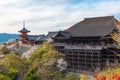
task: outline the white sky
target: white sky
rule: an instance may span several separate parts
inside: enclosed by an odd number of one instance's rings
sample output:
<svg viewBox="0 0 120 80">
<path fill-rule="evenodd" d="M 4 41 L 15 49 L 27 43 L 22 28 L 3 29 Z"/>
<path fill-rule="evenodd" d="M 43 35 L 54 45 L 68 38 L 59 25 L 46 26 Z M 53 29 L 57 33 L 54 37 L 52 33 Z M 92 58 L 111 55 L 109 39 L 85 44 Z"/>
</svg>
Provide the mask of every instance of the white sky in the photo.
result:
<svg viewBox="0 0 120 80">
<path fill-rule="evenodd" d="M 120 17 L 120 0 L 0 0 L 0 33 L 5 33 L 3 32 L 10 33 L 18 33 L 18 30 L 22 29 L 22 23 L 25 19 L 26 23 L 26 28 L 30 30 L 32 32 L 29 34 L 46 34 L 50 31 L 62 30 L 66 29 L 85 18 L 89 17 L 106 16 L 114 15 L 115 17 L 115 18 L 119 19 Z"/>
</svg>

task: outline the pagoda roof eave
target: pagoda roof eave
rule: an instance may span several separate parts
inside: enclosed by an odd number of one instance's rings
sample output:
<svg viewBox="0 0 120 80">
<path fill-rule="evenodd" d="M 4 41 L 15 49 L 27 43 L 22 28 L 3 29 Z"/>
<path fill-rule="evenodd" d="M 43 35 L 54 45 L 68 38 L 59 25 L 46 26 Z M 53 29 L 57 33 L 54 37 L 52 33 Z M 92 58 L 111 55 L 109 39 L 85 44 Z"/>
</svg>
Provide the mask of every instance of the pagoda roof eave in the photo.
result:
<svg viewBox="0 0 120 80">
<path fill-rule="evenodd" d="M 31 32 L 25 28 L 24 28 L 19 31 L 17 32 L 26 33 Z"/>
</svg>

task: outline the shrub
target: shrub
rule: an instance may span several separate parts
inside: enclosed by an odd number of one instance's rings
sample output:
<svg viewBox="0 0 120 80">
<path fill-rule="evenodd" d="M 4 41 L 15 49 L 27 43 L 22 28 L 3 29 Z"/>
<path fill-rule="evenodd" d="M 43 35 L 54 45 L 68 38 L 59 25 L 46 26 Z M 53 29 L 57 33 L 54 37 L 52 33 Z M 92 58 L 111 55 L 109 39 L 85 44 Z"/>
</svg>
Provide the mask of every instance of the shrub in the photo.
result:
<svg viewBox="0 0 120 80">
<path fill-rule="evenodd" d="M 100 73 L 93 75 L 94 79 L 97 80 L 120 80 L 120 68 L 115 68 L 117 69 L 108 69 L 100 72 Z"/>
<path fill-rule="evenodd" d="M 80 80 L 89 80 L 88 76 L 86 75 L 81 74 L 80 76 Z"/>
<path fill-rule="evenodd" d="M 35 68 L 33 68 L 29 69 L 29 70 L 25 75 L 23 79 L 24 80 L 42 80 L 40 76 L 35 72 L 37 72 Z"/>
<path fill-rule="evenodd" d="M 13 80 L 11 79 L 7 76 L 0 74 L 0 80 Z"/>
<path fill-rule="evenodd" d="M 13 80 L 17 80 L 15 78 L 17 74 L 18 70 L 17 70 L 13 68 L 12 68 L 10 69 L 9 70 L 9 71 L 7 75 Z"/>
<path fill-rule="evenodd" d="M 79 80 L 79 76 L 76 76 L 78 75 L 68 73 L 67 75 L 66 73 L 65 80 Z"/>
</svg>

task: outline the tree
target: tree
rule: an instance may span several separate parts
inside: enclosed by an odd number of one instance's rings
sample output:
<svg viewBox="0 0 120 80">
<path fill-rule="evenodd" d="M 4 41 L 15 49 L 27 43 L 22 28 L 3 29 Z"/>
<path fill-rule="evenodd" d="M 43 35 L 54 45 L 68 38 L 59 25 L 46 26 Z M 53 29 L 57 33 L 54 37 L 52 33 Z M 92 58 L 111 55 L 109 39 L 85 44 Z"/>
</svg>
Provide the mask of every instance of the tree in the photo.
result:
<svg viewBox="0 0 120 80">
<path fill-rule="evenodd" d="M 18 56 L 14 54 L 8 54 L 1 60 L 3 61 L 1 61 L 4 66 L 9 69 L 13 68 L 17 70 L 20 70 L 21 68 L 25 68 L 25 62 L 22 60 L 23 59 Z"/>
<path fill-rule="evenodd" d="M 7 76 L 0 74 L 0 80 L 13 80 L 11 79 Z"/>
<path fill-rule="evenodd" d="M 35 72 L 37 72 L 35 68 L 31 67 L 33 68 L 30 68 L 29 70 L 25 75 L 23 79 L 24 80 L 42 80 L 40 76 Z"/>
<path fill-rule="evenodd" d="M 53 49 L 50 50 L 46 53 L 44 53 L 40 62 L 40 67 L 39 65 L 38 70 L 44 80 L 50 80 L 57 79 L 61 78 L 61 73 L 58 67 L 57 66 L 57 60 L 61 58 L 62 57 L 64 57 L 64 55 L 55 50 L 51 50 Z"/>
<path fill-rule="evenodd" d="M 120 33 L 116 32 L 111 32 L 110 35 L 113 40 L 118 44 L 120 44 L 120 36 L 119 38 L 120 34 Z"/>
<path fill-rule="evenodd" d="M 67 62 L 62 58 L 60 59 L 58 59 L 57 62 L 58 63 L 57 67 L 58 67 L 60 71 L 62 71 L 66 70 L 67 66 Z"/>
<path fill-rule="evenodd" d="M 37 51 L 32 54 L 32 55 L 28 60 L 28 61 L 30 64 L 30 66 L 27 73 L 25 75 L 23 79 L 24 80 L 42 80 L 40 79 L 45 80 L 61 80 L 63 79 L 65 74 L 60 70 L 64 70 L 62 64 L 63 66 L 63 63 L 66 64 L 66 62 L 62 60 L 62 63 L 59 62 L 61 59 L 64 59 L 65 55 L 55 50 L 54 46 L 50 43 L 46 42 L 37 50 Z"/>
<path fill-rule="evenodd" d="M 0 61 L 1 65 L 1 69 L 3 65 L 4 66 L 4 70 L 5 72 L 4 73 L 5 75 L 10 77 L 12 80 L 16 80 L 17 75 L 18 77 L 22 77 L 23 76 L 25 71 L 26 71 L 27 67 L 26 69 L 26 64 L 24 60 L 20 57 L 14 54 L 8 54 Z"/>
<path fill-rule="evenodd" d="M 32 54 L 28 61 L 30 61 L 28 62 L 32 64 L 36 58 L 37 58 L 41 59 L 44 53 L 47 53 L 52 47 L 53 49 L 53 45 L 47 42 L 44 42 L 42 46 L 36 51 Z"/>
<path fill-rule="evenodd" d="M 19 71 L 13 68 L 9 69 L 9 70 L 7 74 L 7 76 L 9 76 L 12 80 L 16 80 L 17 75 L 16 75 L 18 72 Z"/>
<path fill-rule="evenodd" d="M 54 47 L 51 43 L 45 42 L 46 43 L 42 43 L 44 44 L 38 49 L 39 50 L 34 53 L 33 54 L 29 59 L 30 64 L 31 62 L 31 66 L 30 70 L 32 68 L 36 69 L 37 74 L 38 72 L 37 76 L 38 74 L 40 78 L 41 76 L 43 80 L 55 80 L 53 79 L 57 80 L 61 80 L 61 79 L 63 76 L 62 72 L 58 69 L 60 68 L 56 66 L 59 64 L 57 63 L 58 59 L 64 58 L 65 55 L 61 53 L 60 53 L 57 51 L 56 51 Z M 32 77 L 32 75 L 28 76 L 31 77 Z M 32 74 L 34 73 L 29 73 Z M 27 73 L 26 75 L 28 75 Z"/>
<path fill-rule="evenodd" d="M 109 68 L 102 71 L 98 73 L 93 75 L 94 79 L 97 80 L 120 80 L 120 67 L 113 69 L 111 69 Z"/>
</svg>

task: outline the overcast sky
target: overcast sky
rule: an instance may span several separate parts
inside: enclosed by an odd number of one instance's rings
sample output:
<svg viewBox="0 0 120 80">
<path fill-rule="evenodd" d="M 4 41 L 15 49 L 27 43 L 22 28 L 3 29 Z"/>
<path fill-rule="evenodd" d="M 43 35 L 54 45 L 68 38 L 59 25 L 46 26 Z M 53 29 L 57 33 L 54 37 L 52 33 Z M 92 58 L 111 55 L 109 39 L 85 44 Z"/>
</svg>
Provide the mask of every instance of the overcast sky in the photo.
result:
<svg viewBox="0 0 120 80">
<path fill-rule="evenodd" d="M 49 30 L 50 31 L 63 30 L 68 28 L 78 22 L 84 19 L 85 18 L 91 17 L 106 16 L 114 15 L 116 17 L 114 18 L 120 19 L 120 0 L 0 0 L 0 33 L 5 33 L 3 32 L 12 33 L 18 33 L 18 29 L 19 31 L 23 26 L 23 22 L 25 19 L 26 23 L 26 28 L 30 30 L 32 32 L 29 34 L 47 34 Z"/>
</svg>

